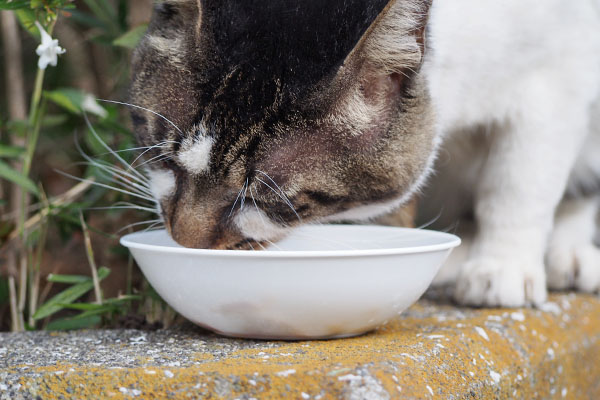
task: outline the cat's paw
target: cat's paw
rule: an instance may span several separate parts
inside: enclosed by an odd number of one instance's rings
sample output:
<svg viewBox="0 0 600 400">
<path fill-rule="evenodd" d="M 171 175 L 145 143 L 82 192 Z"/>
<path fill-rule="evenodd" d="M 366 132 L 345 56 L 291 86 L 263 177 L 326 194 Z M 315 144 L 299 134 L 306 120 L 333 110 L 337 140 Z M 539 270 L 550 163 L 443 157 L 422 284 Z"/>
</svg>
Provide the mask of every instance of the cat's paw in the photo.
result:
<svg viewBox="0 0 600 400">
<path fill-rule="evenodd" d="M 600 290 L 600 249 L 591 243 L 581 244 L 566 243 L 564 242 L 551 245 L 547 253 L 546 262 L 548 285 L 551 289 L 561 290 L 574 288 L 581 291 L 593 293 Z"/>
<path fill-rule="evenodd" d="M 460 276 L 457 282 L 454 295 L 456 301 L 462 305 L 497 307 L 509 307 L 538 306 L 544 303 L 547 297 L 546 283 L 543 264 L 527 263 L 516 260 L 488 258 L 476 258 L 463 264 Z"/>
</svg>

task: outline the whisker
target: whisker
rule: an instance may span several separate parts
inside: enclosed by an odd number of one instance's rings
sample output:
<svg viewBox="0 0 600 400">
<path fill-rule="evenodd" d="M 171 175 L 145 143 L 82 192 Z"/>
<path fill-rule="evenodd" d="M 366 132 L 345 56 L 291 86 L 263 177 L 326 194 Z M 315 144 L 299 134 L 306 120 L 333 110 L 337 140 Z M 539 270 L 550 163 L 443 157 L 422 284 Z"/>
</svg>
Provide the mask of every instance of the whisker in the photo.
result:
<svg viewBox="0 0 600 400">
<path fill-rule="evenodd" d="M 138 175 L 133 175 L 122 169 L 114 167 L 114 166 L 106 161 L 99 159 L 93 158 L 86 153 L 82 148 L 77 138 L 75 141 L 75 145 L 77 149 L 81 156 L 88 161 L 90 165 L 105 169 L 106 168 L 110 168 L 114 172 L 118 172 L 123 174 L 140 183 L 142 183 L 149 187 L 149 180 L 143 175 L 138 173 Z M 102 143 L 105 147 L 107 146 L 103 141 Z M 125 165 L 129 165 L 126 162 Z"/>
<path fill-rule="evenodd" d="M 243 197 L 242 195 L 241 202 L 240 211 L 243 210 L 245 202 L 246 194 L 247 196 L 248 184 L 248 178 L 246 178 L 246 181 L 244 187 L 245 187 Z"/>
<path fill-rule="evenodd" d="M 242 192 L 244 191 L 245 185 L 245 183 L 240 190 L 235 200 L 235 201 L 232 206 L 230 212 L 228 216 L 228 218 L 230 218 L 238 201 L 240 197 Z"/>
<path fill-rule="evenodd" d="M 147 232 L 153 230 L 164 229 L 165 227 L 164 223 L 161 221 L 162 222 L 157 222 L 153 224 L 144 230 L 143 232 Z M 156 229 L 152 229 L 157 226 L 159 226 L 160 227 Z"/>
<path fill-rule="evenodd" d="M 247 240 L 246 243 L 250 246 L 253 251 L 256 251 L 252 245 L 251 241 Z"/>
<path fill-rule="evenodd" d="M 151 113 L 161 118 L 173 126 L 177 131 L 183 135 L 184 134 L 182 130 L 170 120 L 168 118 L 161 114 L 147 108 L 129 103 L 103 99 L 97 99 L 97 101 L 128 106 L 146 111 Z"/>
<path fill-rule="evenodd" d="M 136 157 L 131 164 L 131 167 L 129 168 L 133 168 L 133 166 L 137 161 L 139 159 L 145 154 L 149 151 L 155 148 L 164 146 L 168 142 L 162 142 L 153 146 L 149 146 L 146 150 Z"/>
<path fill-rule="evenodd" d="M 92 160 L 84 164 L 86 165 L 98 167 L 106 172 L 110 172 L 123 178 L 128 178 L 132 181 L 128 181 L 136 184 L 145 189 L 150 190 L 150 181 L 146 179 L 147 180 L 142 180 L 136 176 L 130 174 L 126 171 L 120 168 L 115 167 L 108 163 L 97 160 Z"/>
<path fill-rule="evenodd" d="M 265 172 L 260 170 L 255 170 L 265 176 L 268 179 L 272 182 L 275 187 L 279 190 L 280 196 L 286 203 L 294 212 L 301 223 L 302 220 L 300 216 L 299 216 L 289 198 L 285 193 L 281 187 Z M 273 188 L 269 185 L 267 185 L 267 186 L 273 190 Z"/>
<path fill-rule="evenodd" d="M 262 213 L 260 209 L 258 207 L 254 196 L 253 193 L 252 187 L 250 187 L 250 192 L 251 198 L 257 211 L 259 217 L 264 226 L 266 227 L 267 225 L 262 215 Z"/>
<path fill-rule="evenodd" d="M 261 244 L 260 241 L 256 241 L 257 244 L 261 247 L 263 251 L 264 251 L 268 250 L 264 247 L 265 246 Z"/>
<path fill-rule="evenodd" d="M 153 202 L 157 202 L 154 198 L 145 196 L 139 194 L 115 187 L 97 182 L 88 179 L 76 177 L 76 176 L 63 172 L 59 170 L 55 170 L 55 172 L 72 179 L 82 182 L 90 183 L 90 184 L 105 188 L 126 194 L 139 198 Z"/>
<path fill-rule="evenodd" d="M 105 207 L 95 207 L 85 208 L 85 210 L 107 210 L 128 209 L 132 209 L 141 211 L 145 211 L 154 213 L 158 213 L 157 209 L 152 208 L 148 207 L 138 206 L 107 206 Z"/>
<path fill-rule="evenodd" d="M 144 150 L 153 147 L 157 145 L 150 145 L 152 146 L 147 146 L 135 147 L 126 149 L 118 150 L 112 150 L 116 153 L 132 152 L 133 151 Z M 161 143 L 167 144 L 171 144 L 172 143 L 174 144 L 179 142 L 175 141 L 168 140 Z M 106 152 L 105 153 L 101 153 L 97 155 L 99 157 L 111 154 L 113 153 Z"/>
<path fill-rule="evenodd" d="M 88 118 L 87 113 L 83 112 L 83 116 L 86 124 L 98 142 L 116 158 L 121 163 L 128 168 L 131 166 L 118 154 L 113 151 L 101 138 L 98 134 Z M 135 169 L 131 169 L 135 174 L 141 177 L 145 178 L 140 172 Z"/>
<path fill-rule="evenodd" d="M 444 210 L 443 207 L 438 214 L 432 219 L 417 227 L 414 229 L 423 229 L 428 227 L 432 225 L 439 220 Z"/>
<path fill-rule="evenodd" d="M 130 228 L 141 225 L 144 225 L 156 223 L 158 222 L 161 223 L 162 221 L 161 219 L 157 219 L 155 220 L 151 220 L 133 223 L 126 226 L 118 230 L 116 233 L 119 233 Z"/>
<path fill-rule="evenodd" d="M 264 240 L 269 243 L 269 244 L 277 249 L 277 250 L 282 251 L 284 250 L 273 242 L 267 239 Z"/>
<path fill-rule="evenodd" d="M 259 178 L 257 176 L 256 178 L 257 180 L 266 186 L 276 194 L 289 206 L 296 216 L 300 222 L 302 221 L 301 217 L 298 214 L 292 204 L 291 205 L 287 199 L 286 199 L 278 192 L 265 182 Z"/>
<path fill-rule="evenodd" d="M 170 158 L 171 155 L 175 153 L 174 151 L 170 151 L 172 152 L 163 153 L 159 154 L 159 155 L 149 159 L 135 167 L 132 167 L 132 170 L 135 170 L 147 164 L 162 161 L 162 160 Z"/>
<path fill-rule="evenodd" d="M 100 169 L 99 173 L 103 179 L 116 184 L 120 185 L 120 186 L 139 194 L 142 195 L 153 196 L 152 192 L 148 186 L 143 183 L 139 183 L 128 179 L 120 174 L 122 170 L 106 165 L 101 165 L 93 163 L 90 164 L 86 163 L 82 163 L 98 167 Z"/>
<path fill-rule="evenodd" d="M 440 230 L 442 232 L 449 233 L 451 232 L 456 235 L 456 233 L 458 229 L 460 224 L 459 221 L 455 221 L 454 223 L 445 228 Z"/>
</svg>

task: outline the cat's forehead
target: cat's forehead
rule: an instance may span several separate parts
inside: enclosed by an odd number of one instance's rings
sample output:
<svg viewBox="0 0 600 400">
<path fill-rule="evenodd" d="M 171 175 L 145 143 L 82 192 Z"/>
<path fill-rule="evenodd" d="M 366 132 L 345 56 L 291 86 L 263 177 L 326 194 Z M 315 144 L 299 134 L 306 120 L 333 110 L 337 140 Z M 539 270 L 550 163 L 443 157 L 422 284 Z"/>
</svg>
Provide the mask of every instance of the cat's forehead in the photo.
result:
<svg viewBox="0 0 600 400">
<path fill-rule="evenodd" d="M 295 0 L 270 1 L 242 0 L 201 0 L 198 49 L 198 90 L 204 111 L 212 115 L 204 115 L 218 125 L 217 119 L 233 121 L 239 126 L 248 126 L 259 122 L 264 123 L 267 117 L 279 122 L 297 106 L 306 106 L 306 96 L 313 96 L 317 84 L 325 83 L 334 76 L 338 68 L 385 6 L 388 0 L 354 0 L 334 1 L 308 0 L 299 2 Z"/>
<path fill-rule="evenodd" d="M 306 0 L 302 1 L 292 0 L 267 1 L 263 0 L 201 0 L 201 34 L 210 36 L 211 44 L 223 59 L 230 64 L 251 64 L 255 67 L 276 73 L 286 80 L 300 79 L 304 82 L 318 80 L 333 67 L 341 63 L 385 6 L 388 0 Z"/>
</svg>

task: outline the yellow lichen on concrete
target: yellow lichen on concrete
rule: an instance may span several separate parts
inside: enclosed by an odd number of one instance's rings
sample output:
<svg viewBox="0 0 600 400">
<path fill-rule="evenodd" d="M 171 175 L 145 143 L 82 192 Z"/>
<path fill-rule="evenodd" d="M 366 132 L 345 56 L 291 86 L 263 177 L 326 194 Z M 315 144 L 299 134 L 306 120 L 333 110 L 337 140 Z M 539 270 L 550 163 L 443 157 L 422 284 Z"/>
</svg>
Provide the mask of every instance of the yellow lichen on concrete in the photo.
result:
<svg viewBox="0 0 600 400">
<path fill-rule="evenodd" d="M 406 315 L 370 334 L 348 339 L 302 342 L 260 342 L 252 347 L 219 351 L 219 338 L 202 338 L 207 344 L 191 349 L 188 355 L 195 363 L 186 367 L 151 365 L 152 358 L 140 354 L 137 366 L 111 367 L 65 364 L 34 368 L 37 378 L 23 378 L 21 384 L 32 393 L 45 399 L 60 398 L 97 398 L 100 393 L 114 399 L 129 398 L 239 398 L 280 399 L 285 397 L 293 399 L 366 398 L 524 398 L 600 398 L 600 299 L 583 295 L 571 296 L 554 296 L 547 310 L 458 309 L 426 302 L 415 305 Z"/>
</svg>

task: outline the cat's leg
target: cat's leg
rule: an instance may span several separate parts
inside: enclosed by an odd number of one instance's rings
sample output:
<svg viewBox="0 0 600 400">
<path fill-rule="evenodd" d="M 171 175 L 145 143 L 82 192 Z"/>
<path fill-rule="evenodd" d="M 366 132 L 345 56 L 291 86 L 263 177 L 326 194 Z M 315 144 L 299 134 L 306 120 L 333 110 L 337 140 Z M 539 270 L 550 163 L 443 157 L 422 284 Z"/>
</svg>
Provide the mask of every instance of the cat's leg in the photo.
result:
<svg viewBox="0 0 600 400">
<path fill-rule="evenodd" d="M 474 240 L 469 259 L 462 267 L 455 291 L 455 298 L 459 303 L 480 306 L 503 306 L 514 307 L 543 304 L 547 296 L 544 257 L 548 236 L 551 230 L 555 208 L 563 195 L 569 174 L 587 131 L 587 107 L 583 104 L 566 103 L 557 93 L 547 92 L 543 88 L 552 88 L 548 83 L 526 90 L 525 95 L 516 106 L 520 111 L 506 127 L 495 134 L 491 144 L 489 156 L 476 191 L 475 212 L 478 223 L 478 232 Z"/>
<path fill-rule="evenodd" d="M 556 213 L 555 226 L 549 243 L 546 260 L 549 287 L 553 289 L 567 289 L 574 288 L 588 292 L 598 291 L 600 287 L 600 248 L 594 244 L 594 239 L 597 232 L 597 220 L 600 203 L 600 196 L 575 199 L 565 199 L 560 205 Z"/>
<path fill-rule="evenodd" d="M 461 245 L 453 250 L 448 258 L 442 266 L 432 282 L 432 286 L 436 286 L 455 285 L 461 271 L 463 265 L 468 258 L 472 246 L 474 235 L 474 228 L 470 226 L 467 228 L 462 227 L 459 231 L 454 233 L 458 235 L 461 239 Z"/>
</svg>

